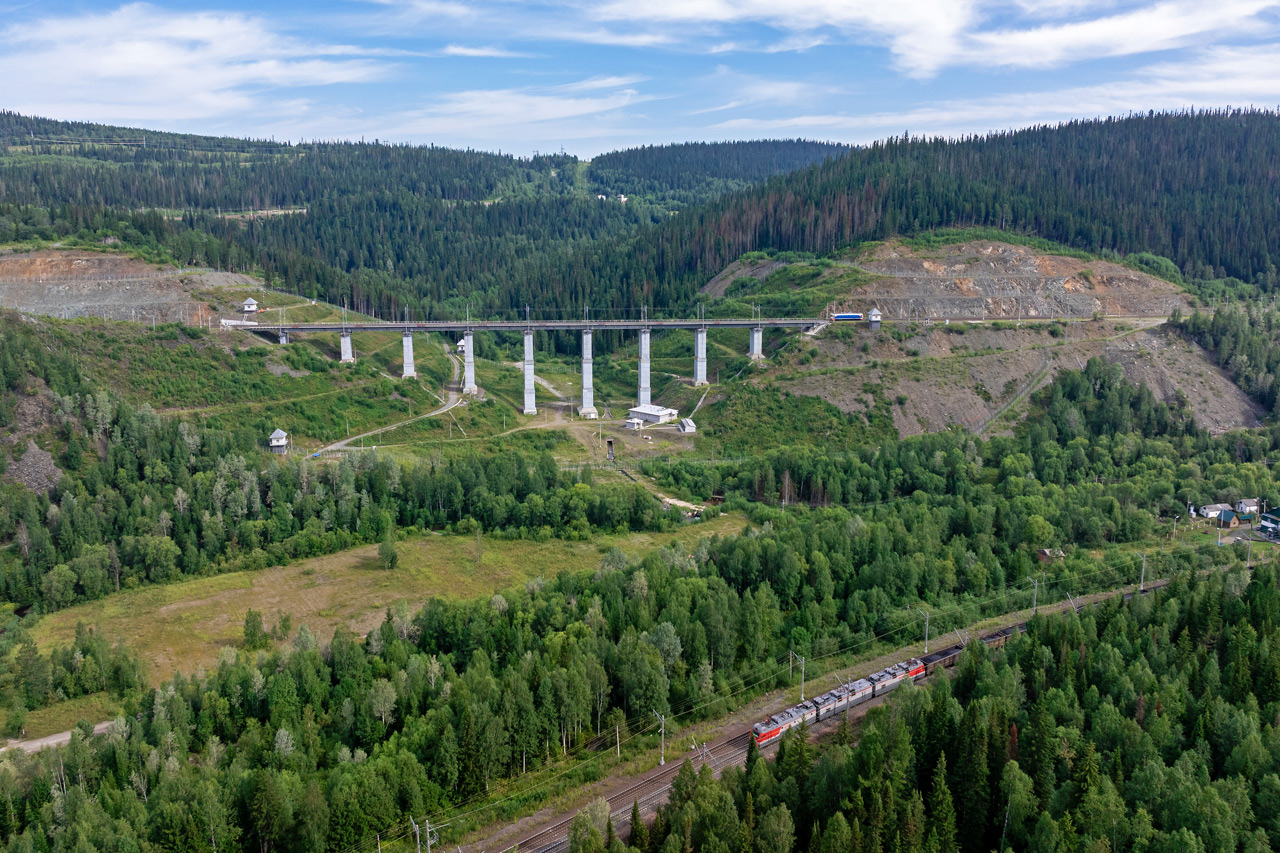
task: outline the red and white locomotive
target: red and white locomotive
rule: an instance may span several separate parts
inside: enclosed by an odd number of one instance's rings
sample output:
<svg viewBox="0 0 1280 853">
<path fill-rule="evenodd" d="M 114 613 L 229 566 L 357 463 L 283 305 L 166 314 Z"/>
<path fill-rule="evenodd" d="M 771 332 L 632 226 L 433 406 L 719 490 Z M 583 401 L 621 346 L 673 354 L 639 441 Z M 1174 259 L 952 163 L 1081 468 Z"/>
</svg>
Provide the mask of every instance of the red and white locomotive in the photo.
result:
<svg viewBox="0 0 1280 853">
<path fill-rule="evenodd" d="M 963 644 L 956 644 L 927 655 L 922 659 L 912 658 L 853 682 L 841 685 L 830 692 L 801 703 L 766 719 L 753 727 L 752 736 L 758 745 L 768 744 L 790 728 L 823 720 L 876 696 L 884 695 L 906 681 L 917 681 L 940 669 L 954 666 L 964 648 Z M 981 638 L 981 642 L 991 648 L 1000 648 L 1016 635 L 1026 629 L 1025 622 L 995 631 Z"/>
</svg>

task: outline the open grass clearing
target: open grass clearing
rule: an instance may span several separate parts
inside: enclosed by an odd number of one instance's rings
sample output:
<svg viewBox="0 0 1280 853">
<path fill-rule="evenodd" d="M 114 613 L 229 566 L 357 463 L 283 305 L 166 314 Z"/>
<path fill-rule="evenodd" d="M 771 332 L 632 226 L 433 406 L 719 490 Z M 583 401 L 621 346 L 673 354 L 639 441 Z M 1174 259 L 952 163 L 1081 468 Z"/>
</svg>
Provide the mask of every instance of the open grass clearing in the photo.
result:
<svg viewBox="0 0 1280 853">
<path fill-rule="evenodd" d="M 740 532 L 746 522 L 741 515 L 731 514 L 669 532 L 598 536 L 588 542 L 502 540 L 487 536 L 422 535 L 399 543 L 400 566 L 390 573 L 379 568 L 375 544 L 255 572 L 240 572 L 127 591 L 44 616 L 31 631 L 41 649 L 71 642 L 78 622 L 95 627 L 109 640 L 121 639 L 145 659 L 150 680 L 157 685 L 177 673 L 213 666 L 222 647 L 242 644 L 244 615 L 250 607 L 263 613 L 267 625 L 275 625 L 278 611 L 290 614 L 295 628 L 305 622 L 322 643 L 341 625 L 363 634 L 380 623 L 388 606 L 403 598 L 416 610 L 431 596 L 465 601 L 522 585 L 535 578 L 551 579 L 561 572 L 590 571 L 598 567 L 603 553 L 613 546 L 632 554 L 642 554 L 676 540 L 689 547 L 702 537 Z"/>
<path fill-rule="evenodd" d="M 105 692 L 100 692 L 62 701 L 46 707 L 29 711 L 24 725 L 25 739 L 40 738 L 70 730 L 83 719 L 94 723 L 113 718 L 121 712 L 120 700 Z M 6 724 L 10 713 L 7 708 L 0 712 L 0 728 Z"/>
</svg>

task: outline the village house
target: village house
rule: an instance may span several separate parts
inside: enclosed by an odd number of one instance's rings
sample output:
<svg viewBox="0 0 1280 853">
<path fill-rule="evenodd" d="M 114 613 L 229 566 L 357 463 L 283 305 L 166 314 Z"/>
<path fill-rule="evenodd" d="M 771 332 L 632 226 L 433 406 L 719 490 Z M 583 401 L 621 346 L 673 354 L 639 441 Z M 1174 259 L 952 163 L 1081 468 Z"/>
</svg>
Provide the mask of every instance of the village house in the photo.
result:
<svg viewBox="0 0 1280 853">
<path fill-rule="evenodd" d="M 1217 518 L 1222 511 L 1232 511 L 1232 505 L 1224 503 L 1216 503 L 1200 506 L 1198 512 L 1199 516 L 1205 518 Z"/>
</svg>

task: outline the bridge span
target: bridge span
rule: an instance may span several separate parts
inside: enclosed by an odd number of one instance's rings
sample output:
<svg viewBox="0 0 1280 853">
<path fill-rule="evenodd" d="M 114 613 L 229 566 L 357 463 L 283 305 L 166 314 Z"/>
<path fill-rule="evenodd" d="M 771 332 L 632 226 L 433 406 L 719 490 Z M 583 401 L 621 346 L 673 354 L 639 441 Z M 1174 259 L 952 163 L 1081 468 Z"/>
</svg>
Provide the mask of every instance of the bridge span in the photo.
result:
<svg viewBox="0 0 1280 853">
<path fill-rule="evenodd" d="M 651 405 L 650 368 L 650 337 L 653 330 L 693 330 L 695 336 L 693 385 L 707 385 L 706 335 L 709 328 L 745 328 L 749 330 L 749 357 L 755 360 L 763 359 L 762 345 L 764 328 L 808 330 L 826 324 L 826 320 L 813 318 L 683 319 L 643 319 L 637 320 L 572 321 L 568 320 L 508 321 L 434 320 L 430 321 L 289 323 L 282 320 L 263 323 L 247 320 L 222 320 L 221 325 L 227 329 L 276 335 L 280 344 L 288 343 L 291 335 L 310 332 L 339 332 L 341 361 L 347 363 L 355 362 L 352 332 L 401 332 L 403 339 L 403 377 L 416 377 L 413 349 L 413 334 L 442 332 L 462 334 L 463 338 L 458 344 L 464 355 L 463 394 L 475 394 L 479 390 L 475 381 L 473 332 L 479 331 L 524 332 L 524 414 L 536 414 L 533 333 L 537 331 L 578 331 L 582 337 L 582 394 L 579 415 L 585 418 L 596 418 L 592 371 L 592 336 L 595 331 L 639 331 L 639 373 L 637 405 Z"/>
</svg>

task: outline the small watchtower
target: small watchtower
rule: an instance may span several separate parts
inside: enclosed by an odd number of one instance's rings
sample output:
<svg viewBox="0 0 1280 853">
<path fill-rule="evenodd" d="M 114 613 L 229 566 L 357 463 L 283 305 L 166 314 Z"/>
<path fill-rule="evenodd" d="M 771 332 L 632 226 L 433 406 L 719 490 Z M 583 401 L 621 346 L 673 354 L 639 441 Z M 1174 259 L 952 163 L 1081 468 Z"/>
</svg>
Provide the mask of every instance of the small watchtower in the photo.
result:
<svg viewBox="0 0 1280 853">
<path fill-rule="evenodd" d="M 272 452 L 279 454 L 285 454 L 288 450 L 288 434 L 284 431 L 280 429 L 276 429 L 269 437 L 269 445 Z"/>
</svg>

